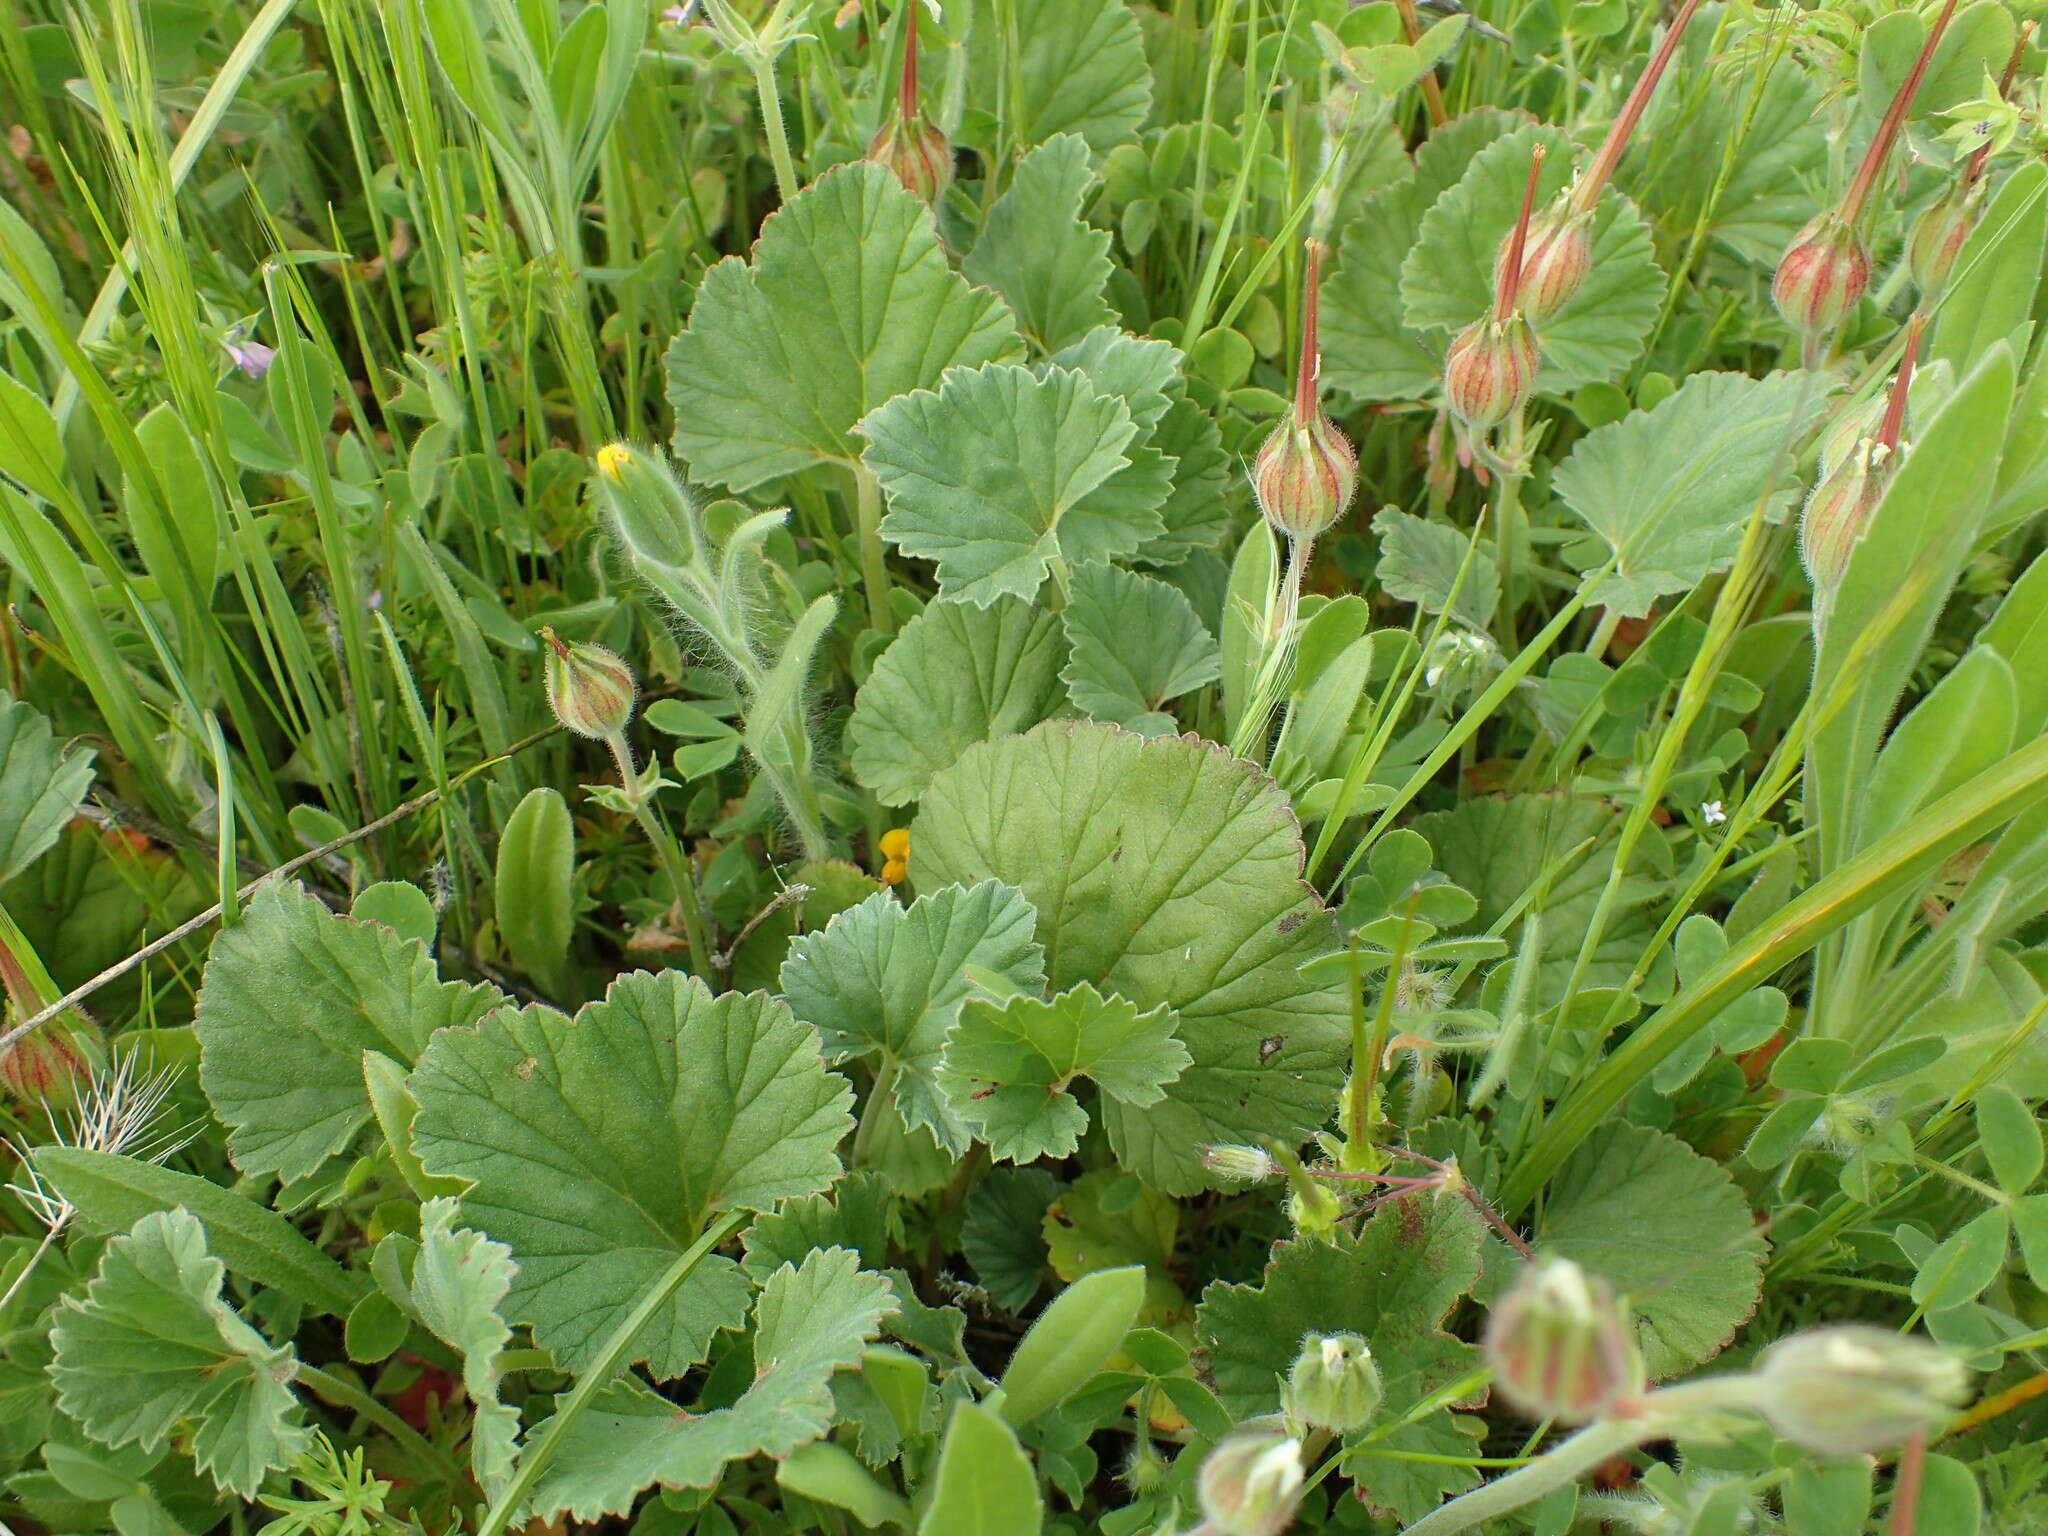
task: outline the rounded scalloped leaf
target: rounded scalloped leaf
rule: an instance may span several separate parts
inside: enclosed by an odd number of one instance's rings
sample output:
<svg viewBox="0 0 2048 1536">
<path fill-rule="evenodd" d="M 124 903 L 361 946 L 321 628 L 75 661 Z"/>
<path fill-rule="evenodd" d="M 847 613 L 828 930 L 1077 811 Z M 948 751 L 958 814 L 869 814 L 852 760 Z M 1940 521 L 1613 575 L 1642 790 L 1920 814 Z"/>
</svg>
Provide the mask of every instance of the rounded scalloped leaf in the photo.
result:
<svg viewBox="0 0 2048 1536">
<path fill-rule="evenodd" d="M 1160 1103 L 1138 1110 L 1107 1100 L 1099 1108 L 1122 1164 L 1168 1193 L 1190 1193 L 1211 1183 L 1198 1158 L 1203 1143 L 1303 1138 L 1329 1117 L 1343 1076 L 1349 1018 L 1341 987 L 1304 980 L 1301 963 L 1334 947 L 1335 931 L 1315 893 L 1302 881 L 1300 828 L 1282 792 L 1254 766 L 1192 736 L 1146 739 L 1107 725 L 1059 719 L 1021 736 L 975 746 L 932 781 L 911 834 L 911 873 L 922 889 L 995 878 L 1020 887 L 1035 907 L 1051 987 L 1060 991 L 1085 980 L 1149 1009 L 1163 1002 L 1177 1010 L 1191 1064 Z"/>
<path fill-rule="evenodd" d="M 1060 677 L 1064 649 L 1060 615 L 1008 597 L 988 607 L 946 603 L 931 603 L 889 644 L 858 691 L 846 734 L 854 777 L 886 805 L 901 805 L 918 798 L 934 773 L 951 765 L 973 743 L 1025 730 L 1065 706 L 1065 689 Z"/>
<path fill-rule="evenodd" d="M 851 1087 L 822 1063 L 817 1033 L 767 993 L 712 995 L 700 979 L 672 971 L 627 973 L 572 1019 L 549 1008 L 500 1009 L 472 1028 L 443 1029 L 430 1042 L 408 1084 L 420 1107 L 414 1126 L 416 1152 L 432 1174 L 469 1182 L 460 1202 L 465 1222 L 510 1246 L 520 1268 L 507 1299 L 507 1318 L 528 1324 L 566 1370 L 585 1369 L 613 1327 L 721 1210 L 771 1210 L 778 1201 L 826 1190 L 842 1171 L 834 1147 L 851 1128 Z M 702 1358 L 715 1334 L 742 1322 L 748 1287 L 730 1259 L 708 1257 L 635 1340 L 634 1351 L 661 1378 L 676 1377 Z"/>
<path fill-rule="evenodd" d="M 1439 197 L 1424 218 L 1402 268 L 1401 290 L 1408 327 L 1456 332 L 1489 310 L 1494 260 L 1519 211 L 1533 149 L 1541 143 L 1547 152 L 1538 180 L 1538 209 L 1569 185 L 1573 177 L 1571 140 L 1560 128 L 1532 124 L 1495 140 L 1473 157 L 1460 181 Z M 1602 195 L 1592 220 L 1593 263 L 1579 291 L 1540 330 L 1544 361 L 1537 387 L 1553 393 L 1614 376 L 1636 359 L 1661 307 L 1666 279 L 1655 263 L 1648 227 L 1628 198 L 1611 189 Z"/>
<path fill-rule="evenodd" d="M 1609 1280 L 1634 1309 L 1645 1365 L 1652 1379 L 1667 1378 L 1715 1356 L 1753 1312 L 1760 1292 L 1764 1246 L 1740 1189 L 1726 1170 L 1675 1137 L 1650 1128 L 1618 1123 L 1597 1130 L 1572 1154 L 1549 1184 L 1533 1242 L 1540 1253 L 1565 1256 Z"/>
<path fill-rule="evenodd" d="M 696 480 L 740 491 L 823 462 L 852 463 L 860 450 L 850 430 L 869 411 L 901 393 L 935 384 L 947 368 L 1017 357 L 1021 351 L 1011 314 L 992 293 L 971 287 L 948 263 L 928 207 L 879 166 L 858 163 L 828 171 L 765 220 L 748 260 L 728 257 L 705 271 L 688 323 L 666 353 L 667 394 L 675 414 L 674 447 Z"/>
</svg>

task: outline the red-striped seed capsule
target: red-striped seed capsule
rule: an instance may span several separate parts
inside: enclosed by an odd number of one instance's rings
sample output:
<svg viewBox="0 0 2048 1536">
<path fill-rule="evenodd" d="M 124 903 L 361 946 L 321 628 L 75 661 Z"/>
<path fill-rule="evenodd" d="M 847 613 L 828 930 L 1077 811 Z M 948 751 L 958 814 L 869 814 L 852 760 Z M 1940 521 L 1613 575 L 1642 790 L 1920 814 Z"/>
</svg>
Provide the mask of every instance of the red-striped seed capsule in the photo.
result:
<svg viewBox="0 0 2048 1536">
<path fill-rule="evenodd" d="M 1506 418 L 1530 396 L 1540 364 L 1539 342 L 1519 313 L 1502 320 L 1490 314 L 1472 323 L 1453 340 L 1446 355 L 1444 382 L 1445 401 L 1453 413 L 1473 432 L 1485 432 Z"/>
<path fill-rule="evenodd" d="M 1775 272 L 1771 295 L 1780 314 L 1793 329 L 1808 337 L 1833 331 L 1861 299 L 1869 285 L 1870 261 L 1864 245 L 1847 223 L 1831 212 L 1811 221 L 1788 246 Z"/>
<path fill-rule="evenodd" d="M 1976 223 L 1979 199 L 1974 192 L 1951 192 L 1924 210 L 1915 221 L 1909 233 L 1906 248 L 1906 263 L 1909 275 L 1924 297 L 1938 293 L 1946 284 L 1963 245 Z"/>
<path fill-rule="evenodd" d="M 1254 461 L 1253 486 L 1261 512 L 1275 529 L 1296 539 L 1314 539 L 1334 524 L 1351 502 L 1357 483 L 1357 454 L 1347 437 L 1318 409 L 1305 422 L 1288 417 L 1268 438 Z"/>
<path fill-rule="evenodd" d="M 1524 317 L 1537 328 L 1557 313 L 1578 293 L 1592 263 L 1591 213 L 1575 213 L 1563 199 L 1530 223 L 1525 238 L 1516 303 Z M 1497 253 L 1493 279 L 1496 290 L 1501 288 L 1511 235 Z"/>
</svg>

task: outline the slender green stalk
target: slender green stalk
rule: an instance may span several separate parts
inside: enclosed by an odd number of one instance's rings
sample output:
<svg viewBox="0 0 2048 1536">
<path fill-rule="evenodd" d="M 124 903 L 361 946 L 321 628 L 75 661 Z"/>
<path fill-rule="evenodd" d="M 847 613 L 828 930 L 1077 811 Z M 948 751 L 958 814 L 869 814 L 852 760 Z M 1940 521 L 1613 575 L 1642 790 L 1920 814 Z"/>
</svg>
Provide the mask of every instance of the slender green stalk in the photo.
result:
<svg viewBox="0 0 2048 1536">
<path fill-rule="evenodd" d="M 691 971 L 715 983 L 720 968 L 702 897 L 692 864 L 664 820 L 651 806 L 622 735 L 615 733 L 608 742 L 621 776 L 623 797 L 637 825 L 656 851 L 657 857 L 672 885 L 683 917 Z"/>
<path fill-rule="evenodd" d="M 1404 1530 L 1403 1536 L 1451 1536 L 1507 1514 L 1578 1480 L 1606 1460 L 1653 1440 L 1665 1438 L 1703 1418 L 1756 1410 L 1764 1388 L 1754 1377 L 1743 1375 L 1692 1382 L 1650 1393 L 1628 1415 L 1596 1422 L 1507 1476 L 1495 1479 L 1443 1505 Z"/>
<path fill-rule="evenodd" d="M 879 524 L 881 519 L 882 494 L 878 479 L 863 464 L 855 463 L 851 467 L 856 489 L 857 524 L 867 608 L 871 627 L 883 635 L 894 634 L 894 613 L 890 598 L 890 578 Z"/>
<path fill-rule="evenodd" d="M 774 61 L 763 51 L 757 51 L 749 61 L 765 127 L 780 198 L 785 205 L 794 198 L 801 186 L 790 150 L 775 76 Z"/>
<path fill-rule="evenodd" d="M 626 1361 L 633 1344 L 657 1311 L 664 1306 L 700 1263 L 744 1221 L 748 1213 L 738 1210 L 723 1217 L 686 1250 L 650 1288 L 631 1313 L 615 1328 L 592 1366 L 578 1378 L 575 1387 L 523 1454 L 513 1480 L 491 1506 L 476 1536 L 502 1536 L 525 1504 L 539 1478 L 559 1449 L 563 1439 L 600 1390 L 609 1384 Z"/>
</svg>

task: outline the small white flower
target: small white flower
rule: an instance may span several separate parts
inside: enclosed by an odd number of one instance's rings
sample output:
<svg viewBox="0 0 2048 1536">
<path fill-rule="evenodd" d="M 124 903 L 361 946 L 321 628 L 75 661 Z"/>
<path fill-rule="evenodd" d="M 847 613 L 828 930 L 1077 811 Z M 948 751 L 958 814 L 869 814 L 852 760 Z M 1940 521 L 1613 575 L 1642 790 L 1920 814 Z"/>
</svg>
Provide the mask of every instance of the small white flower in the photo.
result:
<svg viewBox="0 0 2048 1536">
<path fill-rule="evenodd" d="M 1727 819 L 1721 800 L 1714 800 L 1702 803 L 1701 810 L 1705 825 L 1710 827 L 1725 823 Z"/>
</svg>

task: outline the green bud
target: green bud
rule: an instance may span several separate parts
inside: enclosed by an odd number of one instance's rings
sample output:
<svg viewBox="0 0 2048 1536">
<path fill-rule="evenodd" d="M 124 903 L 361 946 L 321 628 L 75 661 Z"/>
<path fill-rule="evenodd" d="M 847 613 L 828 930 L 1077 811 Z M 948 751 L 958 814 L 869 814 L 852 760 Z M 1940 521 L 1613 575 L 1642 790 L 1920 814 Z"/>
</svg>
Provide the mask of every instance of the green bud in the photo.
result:
<svg viewBox="0 0 2048 1536">
<path fill-rule="evenodd" d="M 1280 1536 L 1292 1522 L 1302 1492 L 1301 1446 L 1295 1439 L 1276 1429 L 1253 1429 L 1229 1436 L 1214 1447 L 1200 1468 L 1197 1489 L 1201 1509 L 1216 1536 Z"/>
<path fill-rule="evenodd" d="M 1367 1342 L 1356 1334 L 1308 1335 L 1289 1373 L 1285 1399 L 1288 1417 L 1301 1424 L 1342 1434 L 1364 1429 L 1373 1419 L 1382 1397 L 1382 1379 Z"/>
<path fill-rule="evenodd" d="M 1923 296 L 1938 293 L 1945 285 L 1960 252 L 1976 223 L 1978 199 L 1974 192 L 1951 192 L 1927 207 L 1911 226 L 1906 245 L 1906 263 L 1910 277 Z"/>
<path fill-rule="evenodd" d="M 596 456 L 595 492 L 627 554 L 636 561 L 675 567 L 690 565 L 696 559 L 700 542 L 696 509 L 664 456 L 626 443 L 612 443 L 600 448 Z"/>
<path fill-rule="evenodd" d="M 952 145 L 942 130 L 918 117 L 908 121 L 891 116 L 873 136 L 867 146 L 866 159 L 886 168 L 906 190 L 930 205 L 950 185 L 955 171 Z"/>
<path fill-rule="evenodd" d="M 1583 1423 L 1608 1415 L 1637 1396 L 1644 1389 L 1644 1371 L 1628 1315 L 1605 1284 L 1568 1260 L 1554 1257 L 1528 1266 L 1492 1310 L 1482 1345 L 1501 1395 L 1530 1417 L 1570 1424 Z"/>
<path fill-rule="evenodd" d="M 615 653 L 594 644 L 563 641 L 549 628 L 543 627 L 540 634 L 547 648 L 544 660 L 544 679 L 549 705 L 557 720 L 570 731 L 592 739 L 607 740 L 618 737 L 632 717 L 638 691 L 631 669 Z"/>
<path fill-rule="evenodd" d="M 1762 1356 L 1755 1371 L 1762 1385 L 1760 1412 L 1780 1436 L 1814 1453 L 1836 1455 L 1871 1454 L 1894 1448 L 1919 1431 L 1931 1430 L 1944 1423 L 1965 1395 L 1968 1377 L 1962 1364 L 1942 1348 L 1926 1340 L 1864 1325 L 1839 1325 L 1798 1333 L 1771 1346 Z"/>
</svg>

